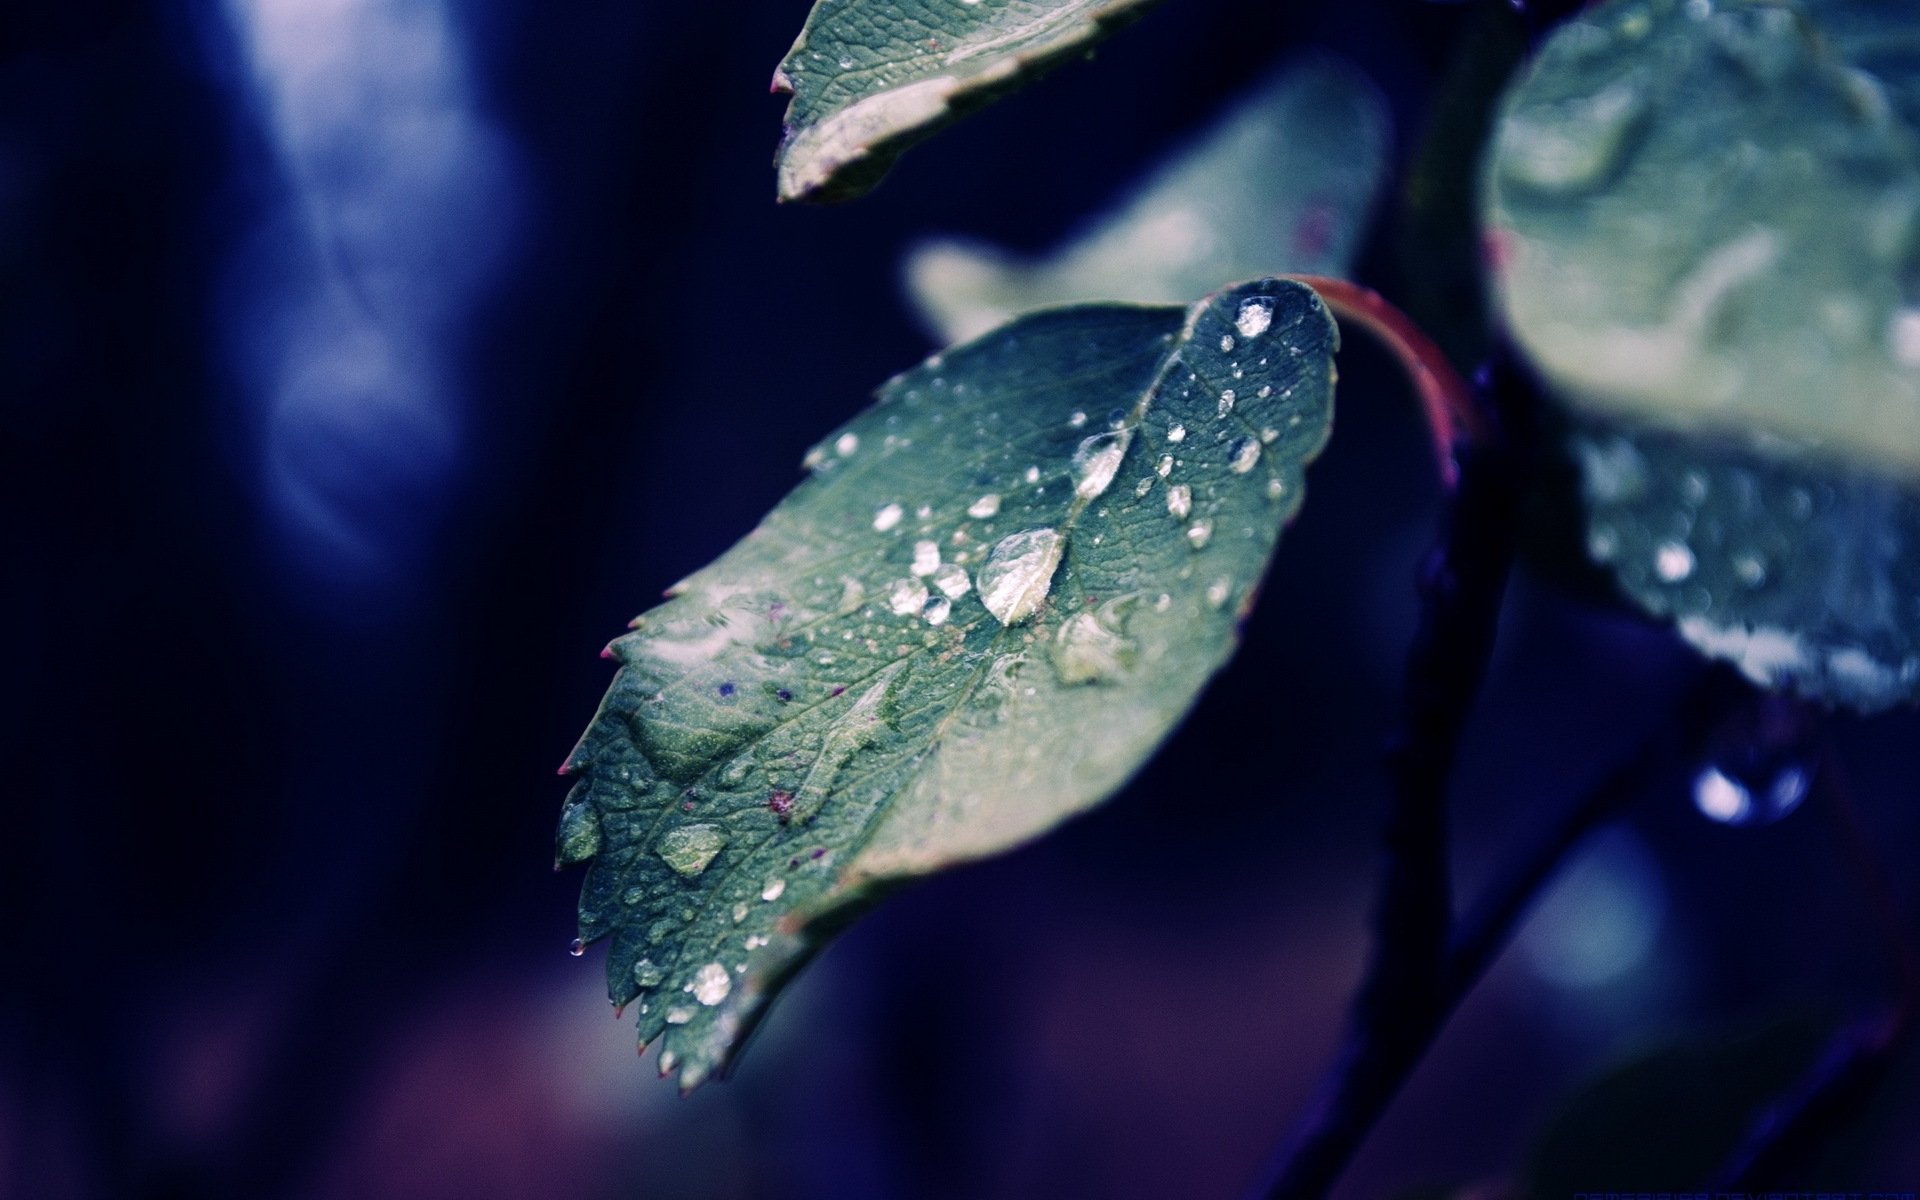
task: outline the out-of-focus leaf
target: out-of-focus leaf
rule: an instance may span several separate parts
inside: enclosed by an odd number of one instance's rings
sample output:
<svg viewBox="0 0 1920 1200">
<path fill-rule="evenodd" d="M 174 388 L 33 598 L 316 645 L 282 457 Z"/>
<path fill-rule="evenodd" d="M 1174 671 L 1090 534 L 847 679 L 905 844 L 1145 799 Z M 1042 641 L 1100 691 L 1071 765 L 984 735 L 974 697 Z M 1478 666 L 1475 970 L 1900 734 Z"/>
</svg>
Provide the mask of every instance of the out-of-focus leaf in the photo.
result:
<svg viewBox="0 0 1920 1200">
<path fill-rule="evenodd" d="M 776 162 L 780 200 L 846 200 L 873 187 L 905 149 L 972 111 L 1013 90 L 1141 15 L 1156 0 L 817 0 L 799 36 L 774 75 L 774 90 L 793 94 Z"/>
<path fill-rule="evenodd" d="M 1654 614 L 1673 619 L 1684 638 L 1707 655 L 1730 661 L 1760 685 L 1876 712 L 1920 693 L 1920 497 L 1912 488 L 1873 473 L 1761 453 L 1718 439 L 1586 423 L 1570 439 L 1581 469 L 1588 551 L 1632 600 Z"/>
<path fill-rule="evenodd" d="M 909 292 L 930 330 L 944 342 L 977 336 L 1015 315 L 1061 304 L 1114 300 L 1177 304 L 1226 280 L 1279 272 L 1347 276 L 1387 166 L 1391 136 L 1385 105 L 1366 78 L 1339 60 L 1315 56 L 1288 65 L 1264 82 L 1201 138 L 1160 167 L 1126 202 L 1041 261 L 1028 262 L 979 243 L 940 239 L 914 249 L 905 268 Z"/>
<path fill-rule="evenodd" d="M 1647 419 L 1665 427 L 1765 434 L 1908 478 L 1920 477 L 1920 136 L 1892 99 L 1914 80 L 1882 80 L 1821 34 L 1828 3 L 1772 0 L 1620 0 L 1598 6 L 1556 32 L 1506 100 L 1486 181 L 1501 314 L 1532 360 L 1568 399 L 1591 413 Z M 1904 5 L 1851 6 L 1849 13 L 1878 12 L 1881 31 L 1910 39 L 1914 13 Z M 1858 18 L 1849 45 L 1871 41 Z"/>
<path fill-rule="evenodd" d="M 812 474 L 747 537 L 612 644 L 623 666 L 568 766 L 582 776 L 564 807 L 557 844 L 561 861 L 592 860 L 579 906 L 581 939 L 613 938 L 607 963 L 612 1000 L 639 1003 L 642 1041 L 664 1035 L 661 1063 L 690 1088 L 725 1064 L 786 977 L 856 911 L 889 885 L 1018 845 L 1113 793 L 1173 727 L 1235 646 L 1237 627 L 1330 426 L 1336 328 L 1318 296 L 1300 284 L 1270 280 L 1226 290 L 1192 307 L 1088 306 L 1035 315 L 932 359 L 887 383 L 876 404 L 807 455 Z"/>
<path fill-rule="evenodd" d="M 1582 472 L 1588 552 L 1638 605 L 1673 620 L 1701 652 L 1734 662 L 1759 683 L 1871 712 L 1920 696 L 1920 258 L 1920 131 L 1912 123 L 1916 35 L 1897 7 L 1841 2 L 1635 0 L 1600 5 L 1556 32 L 1507 98 L 1485 180 L 1486 215 L 1501 317 L 1570 411 L 1570 446 Z"/>
</svg>

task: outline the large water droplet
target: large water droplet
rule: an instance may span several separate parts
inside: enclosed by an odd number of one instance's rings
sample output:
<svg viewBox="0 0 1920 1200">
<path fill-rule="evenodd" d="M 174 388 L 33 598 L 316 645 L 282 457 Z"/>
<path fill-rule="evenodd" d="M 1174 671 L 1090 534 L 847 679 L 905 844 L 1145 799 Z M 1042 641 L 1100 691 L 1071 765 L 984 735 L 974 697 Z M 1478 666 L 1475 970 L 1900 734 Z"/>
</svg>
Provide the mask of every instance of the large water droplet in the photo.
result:
<svg viewBox="0 0 1920 1200">
<path fill-rule="evenodd" d="M 1794 811 L 1804 799 L 1813 780 L 1816 730 L 1812 712 L 1792 700 L 1769 696 L 1729 720 L 1715 735 L 1706 761 L 1693 781 L 1693 801 L 1699 812 L 1715 822 L 1737 826 L 1763 825 L 1777 821 Z"/>
<path fill-rule="evenodd" d="M 1104 493 L 1113 480 L 1132 438 L 1132 431 L 1123 429 L 1086 438 L 1079 445 L 1071 459 L 1076 495 L 1083 499 L 1092 499 Z"/>
<path fill-rule="evenodd" d="M 1052 528 L 1037 528 L 1011 534 L 996 543 L 978 572 L 975 581 L 982 603 L 1004 625 L 1016 624 L 1030 617 L 1044 603 L 1064 549 L 1063 538 Z"/>
<path fill-rule="evenodd" d="M 1273 308 L 1273 300 L 1266 298 L 1254 298 L 1243 301 L 1238 310 L 1235 323 L 1241 335 L 1247 338 L 1257 337 L 1267 331 L 1271 324 Z"/>
<path fill-rule="evenodd" d="M 719 1004 L 727 997 L 731 988 L 730 975 L 722 964 L 715 962 L 702 966 L 694 977 L 693 995 L 698 1002 L 709 1007 Z"/>
<path fill-rule="evenodd" d="M 1175 423 L 1169 427 L 1166 436 L 1169 443 L 1178 444 L 1184 441 L 1187 432 L 1183 424 Z"/>
<path fill-rule="evenodd" d="M 974 501 L 967 510 L 969 516 L 979 519 L 990 518 L 999 512 L 1002 500 L 998 494 L 986 494 Z"/>
<path fill-rule="evenodd" d="M 760 894 L 762 900 L 769 902 L 777 900 L 784 892 L 786 885 L 785 880 L 777 876 L 766 881 Z"/>
<path fill-rule="evenodd" d="M 899 524 L 904 514 L 902 506 L 897 503 L 890 503 L 877 510 L 872 523 L 874 530 L 880 532 L 888 532 Z"/>
<path fill-rule="evenodd" d="M 849 457 L 857 452 L 860 442 L 858 435 L 850 432 L 841 435 L 835 442 L 835 451 L 841 457 Z"/>
<path fill-rule="evenodd" d="M 727 843 L 727 837 L 718 826 L 710 824 L 694 824 L 682 826 L 670 831 L 660 839 L 656 852 L 670 867 L 682 876 L 693 877 L 703 873 Z"/>
<path fill-rule="evenodd" d="M 580 957 L 584 955 L 585 949 L 585 942 L 579 938 L 574 938 L 569 945 L 569 953 L 575 957 Z"/>
</svg>

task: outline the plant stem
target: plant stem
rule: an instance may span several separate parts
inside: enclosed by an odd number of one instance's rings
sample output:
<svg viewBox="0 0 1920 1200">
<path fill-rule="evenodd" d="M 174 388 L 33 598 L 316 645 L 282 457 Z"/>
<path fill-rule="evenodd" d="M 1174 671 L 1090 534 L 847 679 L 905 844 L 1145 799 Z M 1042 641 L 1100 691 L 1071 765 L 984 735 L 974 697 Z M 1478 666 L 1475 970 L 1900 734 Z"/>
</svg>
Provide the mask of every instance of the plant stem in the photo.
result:
<svg viewBox="0 0 1920 1200">
<path fill-rule="evenodd" d="M 1416 390 L 1432 437 L 1440 475 L 1445 486 L 1452 488 L 1458 483 L 1458 470 L 1454 458 L 1455 445 L 1468 441 L 1483 444 L 1493 433 L 1474 392 L 1455 370 L 1443 351 L 1405 314 L 1373 290 L 1347 280 L 1311 275 L 1286 276 L 1313 288 L 1340 321 L 1359 325 L 1381 340 L 1400 362 Z"/>
<path fill-rule="evenodd" d="M 1261 1194 L 1271 1200 L 1305 1200 L 1325 1196 L 1412 1072 L 1443 1025 L 1501 951 L 1540 892 L 1581 839 L 1617 815 L 1629 802 L 1661 786 L 1677 769 L 1692 767 L 1714 729 L 1751 691 L 1725 667 L 1714 667 L 1705 672 L 1680 700 L 1659 731 L 1571 808 L 1558 824 L 1496 884 L 1451 940 L 1440 986 L 1427 994 L 1414 993 L 1397 1003 L 1357 1005 L 1345 1048 L 1324 1082 L 1321 1093 L 1280 1154 Z"/>
</svg>

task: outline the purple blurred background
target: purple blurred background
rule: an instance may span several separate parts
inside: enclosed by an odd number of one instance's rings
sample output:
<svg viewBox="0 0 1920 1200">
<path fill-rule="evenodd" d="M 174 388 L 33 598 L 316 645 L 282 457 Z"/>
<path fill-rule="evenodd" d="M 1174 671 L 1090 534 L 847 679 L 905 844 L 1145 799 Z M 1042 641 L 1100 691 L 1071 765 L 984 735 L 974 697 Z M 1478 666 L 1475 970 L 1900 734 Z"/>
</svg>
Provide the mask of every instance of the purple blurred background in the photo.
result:
<svg viewBox="0 0 1920 1200">
<path fill-rule="evenodd" d="M 594 652 L 665 587 L 731 544 L 798 479 L 802 448 L 928 349 L 896 292 L 899 253 L 921 235 L 957 231 L 1032 250 L 1053 242 L 1290 50 L 1324 46 L 1355 60 L 1390 96 L 1403 150 L 1415 144 L 1466 5 L 1179 0 L 1100 52 L 918 149 L 872 197 L 840 209 L 777 209 L 770 165 L 782 104 L 765 90 L 806 4 L 485 0 L 201 0 L 150 6 L 78 1 L 0 13 L 0 617 L 12 632 L 0 713 L 0 1194 L 10 1197 L 1232 1197 L 1250 1184 L 1329 1062 L 1360 967 L 1398 677 L 1438 498 L 1415 409 L 1385 357 L 1356 337 L 1342 357 L 1341 423 L 1235 662 L 1161 754 L 1112 804 L 1031 848 L 911 889 L 845 936 L 793 987 L 733 1078 L 681 1100 L 607 1011 L 597 954 L 567 956 L 578 877 L 548 871 L 562 783 L 552 777 L 610 676 Z M 1714 825 L 1677 788 L 1589 847 L 1451 1026 L 1343 1185 L 1353 1198 L 1506 1179 L 1569 1088 L 1652 1038 L 1808 1006 L 1847 1012 L 1889 993 L 1888 968 L 1829 827 L 1810 811 L 1755 829 Z M 1666 633 L 1519 578 L 1460 780 L 1459 864 L 1470 889 L 1657 721 L 1697 665 Z M 1913 712 L 1838 727 L 1871 836 L 1906 887 L 1919 840 Z M 1829 1187 L 1920 1187 L 1912 1088 Z M 1392 295 L 1394 257 L 1379 236 L 1365 275 Z M 762 316 L 752 347 L 730 333 L 740 311 Z"/>
</svg>

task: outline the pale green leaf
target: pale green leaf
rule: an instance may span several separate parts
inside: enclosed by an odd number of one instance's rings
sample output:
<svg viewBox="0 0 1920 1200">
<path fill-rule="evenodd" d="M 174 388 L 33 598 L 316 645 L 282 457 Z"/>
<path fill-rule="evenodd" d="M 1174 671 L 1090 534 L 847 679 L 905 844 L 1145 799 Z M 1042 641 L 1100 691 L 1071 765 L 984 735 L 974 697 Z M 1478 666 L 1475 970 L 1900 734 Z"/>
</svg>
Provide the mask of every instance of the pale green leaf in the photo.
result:
<svg viewBox="0 0 1920 1200">
<path fill-rule="evenodd" d="M 1570 444 L 1581 471 L 1588 552 L 1639 606 L 1674 620 L 1687 641 L 1768 686 L 1872 712 L 1920 696 L 1920 150 L 1912 120 L 1920 60 L 1911 23 L 1894 7 L 1842 2 L 1638 0 L 1597 6 L 1556 33 L 1506 99 L 1486 177 L 1486 216 L 1501 317 L 1571 413 Z"/>
<path fill-rule="evenodd" d="M 611 999 L 638 1003 L 641 1040 L 663 1036 L 661 1064 L 690 1088 L 725 1064 L 785 978 L 851 915 L 891 885 L 1020 844 L 1112 794 L 1170 731 L 1235 647 L 1236 631 L 1330 425 L 1336 329 L 1320 299 L 1300 284 L 1270 280 L 1225 291 L 1189 309 L 1098 305 L 1033 315 L 918 366 L 885 385 L 876 404 L 808 454 L 812 474 L 747 537 L 612 644 L 623 666 L 568 766 L 582 776 L 564 810 L 558 842 L 563 862 L 592 857 L 579 908 L 582 940 L 607 938 Z"/>
<path fill-rule="evenodd" d="M 774 77 L 774 90 L 792 93 L 776 164 L 780 200 L 842 200 L 870 189 L 905 149 L 953 121 L 1015 89 L 1070 56 L 1084 53 L 1097 41 L 1142 14 L 1156 0 L 819 0 Z"/>
<path fill-rule="evenodd" d="M 1061 304 L 1108 300 L 1175 304 L 1207 290 L 1220 280 L 1283 273 L 1348 276 L 1387 167 L 1392 136 L 1384 102 L 1366 78 L 1336 58 L 1314 57 L 1293 62 L 1266 80 L 1193 144 L 1177 152 L 1117 208 L 1040 261 L 1026 261 L 993 247 L 961 240 L 937 240 L 915 248 L 907 264 L 908 288 L 928 327 L 945 342 L 973 337 L 1015 315 Z"/>
<path fill-rule="evenodd" d="M 1531 359 L 1564 395 L 1588 412 L 1647 420 L 1669 428 L 1761 433 L 1906 478 L 1920 478 L 1920 134 L 1894 99 L 1915 88 L 1918 59 L 1876 50 L 1872 30 L 1913 46 L 1913 11 L 1906 5 L 1769 0 L 1635 0 L 1598 5 L 1554 34 L 1506 99 L 1486 180 L 1487 214 L 1501 314 Z M 1844 16 L 1845 42 L 1824 35 L 1828 15 Z M 1864 62 L 1900 68 L 1904 77 L 1876 77 Z"/>
</svg>

